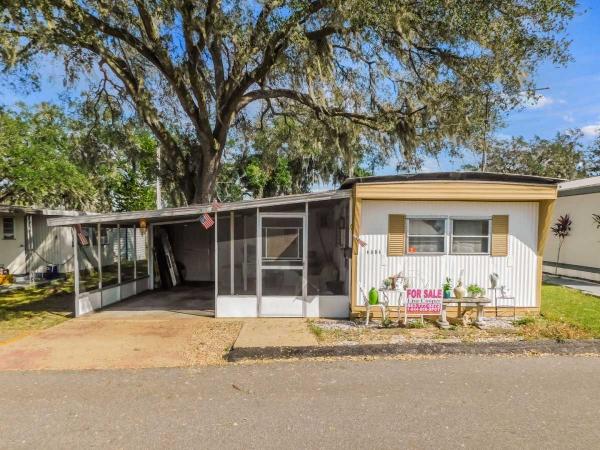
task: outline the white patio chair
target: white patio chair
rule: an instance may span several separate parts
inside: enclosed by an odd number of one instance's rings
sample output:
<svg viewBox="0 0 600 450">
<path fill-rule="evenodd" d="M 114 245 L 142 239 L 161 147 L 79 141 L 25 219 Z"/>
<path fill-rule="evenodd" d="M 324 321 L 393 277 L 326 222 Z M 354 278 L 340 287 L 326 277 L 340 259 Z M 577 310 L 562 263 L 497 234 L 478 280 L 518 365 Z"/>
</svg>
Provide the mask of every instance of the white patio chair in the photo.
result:
<svg viewBox="0 0 600 450">
<path fill-rule="evenodd" d="M 517 319 L 516 318 L 516 300 L 515 296 L 511 295 L 507 287 L 505 286 L 500 286 L 500 296 L 497 296 L 495 300 L 496 306 L 495 304 L 496 310 L 496 318 L 497 316 L 498 307 L 513 307 L 513 320 Z"/>
<path fill-rule="evenodd" d="M 380 298 L 384 296 L 380 296 L 378 303 L 373 305 L 369 303 L 369 299 L 361 285 L 359 289 L 365 305 L 366 311 L 366 320 L 365 324 L 368 325 L 369 323 L 369 318 L 371 309 L 375 308 L 379 308 L 382 313 L 383 320 L 385 323 L 387 316 L 387 312 L 388 302 L 387 298 Z"/>
</svg>

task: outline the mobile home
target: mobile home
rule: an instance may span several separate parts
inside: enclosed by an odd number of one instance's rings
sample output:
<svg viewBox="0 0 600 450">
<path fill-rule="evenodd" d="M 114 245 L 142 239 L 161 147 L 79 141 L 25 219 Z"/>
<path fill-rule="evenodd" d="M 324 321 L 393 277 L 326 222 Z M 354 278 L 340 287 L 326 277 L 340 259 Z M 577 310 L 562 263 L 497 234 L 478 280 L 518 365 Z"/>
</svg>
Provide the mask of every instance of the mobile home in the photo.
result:
<svg viewBox="0 0 600 450">
<path fill-rule="evenodd" d="M 558 180 L 540 177 L 468 172 L 434 173 L 348 179 L 338 190 L 220 204 L 211 204 L 147 211 L 49 219 L 50 226 L 72 227 L 77 240 L 75 261 L 77 315 L 117 302 L 146 290 L 165 288 L 175 285 L 203 286 L 203 300 L 212 302 L 216 317 L 347 317 L 364 313 L 364 291 L 381 285 L 389 276 L 399 276 L 416 286 L 439 288 L 447 277 L 488 288 L 490 273 L 498 274 L 501 283 L 510 289 L 520 312 L 539 311 L 543 252 L 557 193 Z M 108 255 L 107 248 L 117 249 Z"/>
<path fill-rule="evenodd" d="M 559 241 L 557 237 L 550 233 L 544 255 L 544 271 L 548 273 L 600 282 L 600 223 L 594 220 L 594 215 L 600 215 L 600 177 L 594 177 L 561 183 L 558 189 L 558 196 L 551 223 L 554 224 L 560 216 L 569 215 L 572 221 L 571 232 L 565 240 L 560 253 L 560 260 L 557 262 Z"/>
<path fill-rule="evenodd" d="M 47 226 L 47 219 L 54 218 L 78 216 L 84 214 L 79 212 L 4 205 L 0 205 L 0 267 L 7 270 L 16 277 L 24 281 L 32 281 L 44 277 L 49 269 L 56 274 L 64 274 L 73 271 L 73 252 L 72 235 L 69 229 L 61 228 L 52 228 Z"/>
</svg>

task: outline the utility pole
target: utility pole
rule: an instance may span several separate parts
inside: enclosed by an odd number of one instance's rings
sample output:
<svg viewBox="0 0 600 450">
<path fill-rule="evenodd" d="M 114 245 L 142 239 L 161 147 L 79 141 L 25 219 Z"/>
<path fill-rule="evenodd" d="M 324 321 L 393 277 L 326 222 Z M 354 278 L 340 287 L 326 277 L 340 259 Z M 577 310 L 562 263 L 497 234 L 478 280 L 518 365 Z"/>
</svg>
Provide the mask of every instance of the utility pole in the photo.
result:
<svg viewBox="0 0 600 450">
<path fill-rule="evenodd" d="M 157 144 L 156 158 L 157 156 L 157 164 L 156 187 L 156 209 L 162 209 L 161 188 L 161 181 L 160 177 L 161 169 L 161 146 Z"/>
</svg>

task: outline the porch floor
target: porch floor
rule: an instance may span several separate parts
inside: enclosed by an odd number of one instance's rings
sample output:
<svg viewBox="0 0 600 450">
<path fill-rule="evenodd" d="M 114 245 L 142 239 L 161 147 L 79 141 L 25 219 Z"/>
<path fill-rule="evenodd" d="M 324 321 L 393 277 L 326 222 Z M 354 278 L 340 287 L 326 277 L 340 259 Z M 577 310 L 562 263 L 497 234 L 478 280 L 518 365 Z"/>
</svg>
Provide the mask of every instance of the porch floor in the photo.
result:
<svg viewBox="0 0 600 450">
<path fill-rule="evenodd" d="M 171 313 L 175 312 L 201 316 L 214 317 L 214 286 L 208 283 L 201 285 L 182 285 L 174 287 L 170 289 L 160 289 L 151 291 L 147 291 L 107 307 L 102 310 L 103 313 L 110 313 L 119 314 L 122 312 L 154 313 L 167 312 Z"/>
</svg>

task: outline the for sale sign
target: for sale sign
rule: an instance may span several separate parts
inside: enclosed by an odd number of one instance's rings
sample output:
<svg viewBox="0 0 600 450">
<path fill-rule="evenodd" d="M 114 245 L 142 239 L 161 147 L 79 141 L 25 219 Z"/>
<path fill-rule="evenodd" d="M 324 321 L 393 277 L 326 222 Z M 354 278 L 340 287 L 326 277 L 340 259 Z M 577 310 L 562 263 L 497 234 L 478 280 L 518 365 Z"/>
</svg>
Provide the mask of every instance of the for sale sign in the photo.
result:
<svg viewBox="0 0 600 450">
<path fill-rule="evenodd" d="M 407 289 L 406 296 L 405 313 L 408 315 L 440 315 L 442 311 L 443 293 L 441 289 Z"/>
</svg>

